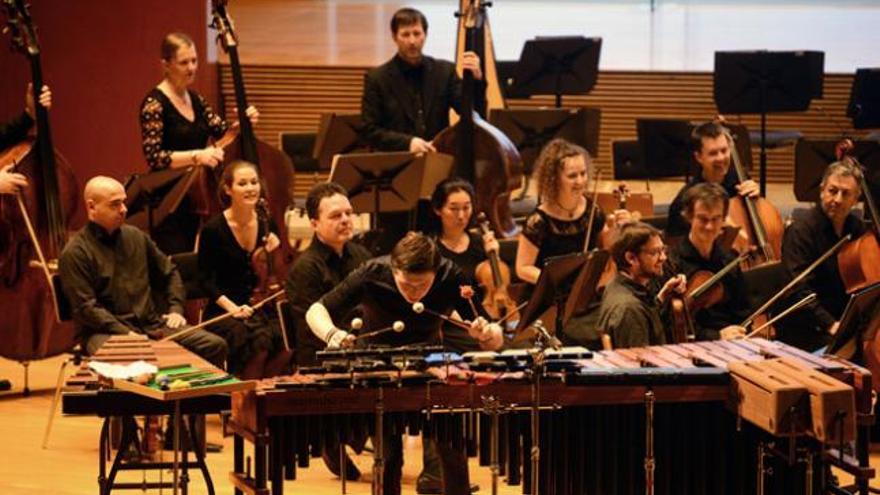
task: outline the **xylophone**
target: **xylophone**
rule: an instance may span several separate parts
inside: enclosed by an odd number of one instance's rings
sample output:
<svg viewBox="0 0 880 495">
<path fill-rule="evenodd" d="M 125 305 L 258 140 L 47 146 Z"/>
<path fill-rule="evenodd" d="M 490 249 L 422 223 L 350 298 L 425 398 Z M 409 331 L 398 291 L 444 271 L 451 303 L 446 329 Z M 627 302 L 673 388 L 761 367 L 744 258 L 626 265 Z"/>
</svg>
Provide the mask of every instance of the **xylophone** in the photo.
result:
<svg viewBox="0 0 880 495">
<path fill-rule="evenodd" d="M 828 475 L 832 464 L 856 476 L 858 492 L 866 494 L 868 481 L 875 474 L 868 464 L 868 430 L 873 421 L 871 402 L 871 377 L 869 371 L 837 358 L 815 356 L 775 341 L 751 340 L 704 342 L 584 353 L 578 358 L 545 356 L 523 351 L 465 357 L 471 366 L 446 363 L 423 369 L 369 367 L 279 378 L 250 391 L 233 393 L 234 468 L 230 477 L 238 492 L 283 494 L 283 479 L 295 479 L 296 467 L 308 467 L 309 456 L 317 456 L 329 434 L 350 445 L 382 428 L 413 433 L 424 428 L 439 441 L 457 443 L 476 454 L 467 434 L 477 426 L 481 465 L 489 465 L 511 485 L 523 483 L 523 493 L 559 494 L 712 493 L 726 494 L 847 492 L 834 485 Z M 779 362 L 797 365 L 797 374 L 810 375 L 805 384 L 797 384 L 798 377 L 774 378 Z M 254 444 L 254 472 L 244 466 L 244 441 Z M 837 394 L 825 396 L 818 383 Z M 777 425 L 764 416 L 784 418 Z M 749 362 L 748 371 L 733 371 Z"/>
</svg>

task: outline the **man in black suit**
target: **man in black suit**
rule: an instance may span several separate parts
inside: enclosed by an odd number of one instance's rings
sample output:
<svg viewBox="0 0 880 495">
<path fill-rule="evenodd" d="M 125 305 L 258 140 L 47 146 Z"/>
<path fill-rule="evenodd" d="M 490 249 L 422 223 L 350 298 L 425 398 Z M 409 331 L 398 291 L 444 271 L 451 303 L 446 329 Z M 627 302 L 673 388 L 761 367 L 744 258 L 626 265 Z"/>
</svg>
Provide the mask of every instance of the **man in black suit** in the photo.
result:
<svg viewBox="0 0 880 495">
<path fill-rule="evenodd" d="M 398 48 L 397 54 L 390 61 L 366 73 L 362 102 L 363 134 L 373 148 L 383 151 L 403 151 L 422 152 L 435 151 L 431 139 L 449 125 L 449 108 L 460 109 L 461 95 L 461 81 L 457 74 L 453 63 L 432 58 L 422 53 L 428 29 L 427 19 L 420 11 L 410 8 L 402 8 L 393 15 L 390 25 L 393 39 Z M 464 52 L 462 60 L 463 69 L 472 71 L 475 80 L 479 81 L 475 97 L 475 108 L 484 108 L 485 91 L 479 57 L 473 52 Z"/>
</svg>

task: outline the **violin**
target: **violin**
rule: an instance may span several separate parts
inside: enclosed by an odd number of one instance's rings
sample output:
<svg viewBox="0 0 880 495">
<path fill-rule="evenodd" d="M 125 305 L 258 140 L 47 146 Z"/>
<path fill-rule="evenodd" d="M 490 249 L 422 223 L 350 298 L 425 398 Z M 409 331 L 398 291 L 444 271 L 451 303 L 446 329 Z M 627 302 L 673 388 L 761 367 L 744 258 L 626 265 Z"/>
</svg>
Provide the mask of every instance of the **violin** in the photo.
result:
<svg viewBox="0 0 880 495">
<path fill-rule="evenodd" d="M 880 236 L 880 214 L 875 203 L 863 169 L 860 182 L 866 213 L 871 222 L 871 228 L 859 237 L 851 241 L 840 250 L 837 257 L 840 275 L 849 294 L 859 289 L 880 281 L 880 245 L 878 245 L 878 236 Z M 843 139 L 837 146 L 835 150 L 838 160 L 848 160 L 858 167 L 862 167 L 851 153 L 855 147 L 850 139 Z"/>
<path fill-rule="evenodd" d="M 253 305 L 282 289 L 282 284 L 277 274 L 277 269 L 283 267 L 283 254 L 280 247 L 270 252 L 266 248 L 267 240 L 271 234 L 270 227 L 270 216 L 267 199 L 261 198 L 257 203 L 256 208 L 259 225 L 264 234 L 259 245 L 253 252 L 251 256 L 251 265 L 259 281 L 252 293 L 249 304 Z"/>
<path fill-rule="evenodd" d="M 706 270 L 699 270 L 688 277 L 686 293 L 682 295 L 673 295 L 670 300 L 672 319 L 672 342 L 677 343 L 692 341 L 696 339 L 696 332 L 692 315 L 704 309 L 720 303 L 728 299 L 723 284 L 719 283 L 727 274 L 738 266 L 751 254 L 745 252 L 727 264 L 716 273 Z"/>
<path fill-rule="evenodd" d="M 475 270 L 475 276 L 480 285 L 484 288 L 484 296 L 482 304 L 487 313 L 493 320 L 506 319 L 518 319 L 516 302 L 509 296 L 508 287 L 510 283 L 510 269 L 505 263 L 501 261 L 497 250 L 487 252 L 488 259 L 478 264 Z M 478 216 L 478 223 L 482 237 L 491 232 L 489 222 L 485 214 L 481 212 Z"/>
<path fill-rule="evenodd" d="M 755 263 L 744 266 L 745 270 L 767 262 L 778 262 L 781 258 L 781 249 L 784 226 L 780 213 L 776 207 L 765 198 L 761 197 L 754 198 L 737 195 L 730 199 L 728 215 L 733 223 L 743 229 L 745 240 L 734 244 L 735 249 L 741 253 L 754 250 L 759 254 Z M 725 133 L 730 144 L 731 161 L 737 176 L 737 180 L 741 183 L 749 179 L 742 164 L 733 136 L 726 128 Z M 724 123 L 724 118 L 719 116 L 719 123 Z"/>
</svg>

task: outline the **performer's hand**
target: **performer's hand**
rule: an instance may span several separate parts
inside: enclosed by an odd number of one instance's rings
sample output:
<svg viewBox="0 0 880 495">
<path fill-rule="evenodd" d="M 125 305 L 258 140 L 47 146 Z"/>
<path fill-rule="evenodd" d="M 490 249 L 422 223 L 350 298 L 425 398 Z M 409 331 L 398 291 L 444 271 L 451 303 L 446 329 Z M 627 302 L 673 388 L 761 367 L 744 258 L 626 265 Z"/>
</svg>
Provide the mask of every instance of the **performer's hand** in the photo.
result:
<svg viewBox="0 0 880 495">
<path fill-rule="evenodd" d="M 436 152 L 435 148 L 431 142 L 418 137 L 413 137 L 409 144 L 409 151 L 415 153 L 419 153 Z"/>
<path fill-rule="evenodd" d="M 497 350 L 503 345 L 503 334 L 502 327 L 498 324 L 493 322 L 485 325 L 480 336 L 477 339 L 482 349 L 487 350 Z"/>
<path fill-rule="evenodd" d="M 343 330 L 337 329 L 331 336 L 327 344 L 327 349 L 334 348 L 349 348 L 353 346 L 355 341 L 355 336 Z"/>
<path fill-rule="evenodd" d="M 746 329 L 741 326 L 737 325 L 730 325 L 722 329 L 721 329 L 719 333 L 722 340 L 729 340 L 743 338 L 747 335 Z"/>
<path fill-rule="evenodd" d="M 470 70 L 472 73 L 475 80 L 482 80 L 483 76 L 480 65 L 480 58 L 475 52 L 471 51 L 467 51 L 463 53 L 462 60 L 462 66 L 463 70 Z"/>
<path fill-rule="evenodd" d="M 234 318 L 239 319 L 248 319 L 254 314 L 254 310 L 251 306 L 247 305 L 240 305 L 232 312 Z"/>
<path fill-rule="evenodd" d="M 246 115 L 250 121 L 252 125 L 256 126 L 259 120 L 260 115 L 258 111 L 255 106 L 251 105 L 246 110 Z"/>
<path fill-rule="evenodd" d="M 265 244 L 265 248 L 267 252 L 272 252 L 279 247 L 281 243 L 279 237 L 274 233 L 270 233 L 266 238 Z"/>
<path fill-rule="evenodd" d="M 162 315 L 162 319 L 165 321 L 165 325 L 170 329 L 177 329 L 182 327 L 187 324 L 186 320 L 183 315 L 176 313 L 170 313 Z"/>
<path fill-rule="evenodd" d="M 31 118 L 35 118 L 35 108 L 33 96 L 33 86 L 29 82 L 26 94 L 25 103 L 25 110 Z M 51 92 L 48 86 L 43 85 L 39 99 L 39 104 L 47 109 L 51 108 L 52 103 L 51 96 Z"/>
<path fill-rule="evenodd" d="M 195 161 L 197 165 L 202 165 L 214 168 L 224 159 L 224 151 L 221 147 L 210 146 L 195 152 Z"/>
<path fill-rule="evenodd" d="M 23 188 L 28 186 L 28 182 L 26 176 L 12 171 L 12 167 L 16 164 L 12 163 L 0 169 L 0 194 L 16 194 Z"/>
<path fill-rule="evenodd" d="M 640 219 L 640 215 L 638 212 L 634 213 L 624 209 L 617 209 L 608 218 L 612 228 L 618 229 L 627 224 L 638 221 Z"/>
<path fill-rule="evenodd" d="M 684 294 L 687 289 L 687 280 L 685 274 L 678 274 L 667 281 L 658 293 L 657 297 L 661 303 L 665 303 L 670 293 L 673 292 L 680 294 Z"/>
<path fill-rule="evenodd" d="M 494 232 L 488 230 L 483 236 L 482 241 L 483 239 L 484 249 L 486 253 L 495 252 L 500 252 L 500 246 L 498 241 L 495 237 Z"/>
<path fill-rule="evenodd" d="M 753 180 L 749 179 L 740 183 L 741 184 L 736 185 L 736 189 L 739 195 L 745 197 L 749 197 L 754 198 L 760 196 L 760 188 L 758 184 Z"/>
</svg>

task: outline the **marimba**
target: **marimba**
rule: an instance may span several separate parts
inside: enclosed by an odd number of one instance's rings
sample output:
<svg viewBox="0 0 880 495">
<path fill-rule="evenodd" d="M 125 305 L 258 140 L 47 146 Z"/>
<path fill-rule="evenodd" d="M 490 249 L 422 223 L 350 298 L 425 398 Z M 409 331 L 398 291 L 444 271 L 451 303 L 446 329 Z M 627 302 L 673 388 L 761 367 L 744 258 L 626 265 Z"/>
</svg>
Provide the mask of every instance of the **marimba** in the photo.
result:
<svg viewBox="0 0 880 495">
<path fill-rule="evenodd" d="M 294 376 L 263 384 L 258 390 L 233 394 L 234 469 L 230 476 L 237 493 L 269 493 L 282 494 L 284 479 L 294 479 L 296 466 L 307 467 L 309 457 L 318 455 L 328 434 L 347 444 L 374 432 L 380 424 L 398 431 L 427 429 L 437 440 L 466 443 L 466 432 L 476 415 L 479 419 L 481 465 L 490 464 L 512 484 L 523 483 L 523 493 L 560 494 L 615 494 L 658 493 L 691 494 L 818 493 L 829 485 L 828 469 L 832 464 L 856 476 L 859 492 L 867 494 L 867 482 L 874 474 L 868 463 L 868 429 L 872 421 L 870 372 L 837 358 L 815 356 L 778 342 L 751 340 L 704 342 L 595 352 L 581 359 L 544 359 L 537 367 L 530 352 L 499 354 L 497 362 L 479 365 L 490 371 L 460 374 L 453 365 L 432 367 L 433 374 L 413 370 L 389 371 L 354 370 L 305 377 Z M 852 407 L 828 412 L 833 403 L 814 396 L 813 385 L 792 385 L 790 376 L 782 392 L 772 371 L 764 373 L 770 382 L 734 372 L 743 363 L 771 365 L 792 361 L 807 375 L 847 387 Z M 244 466 L 244 440 L 254 444 L 254 472 Z M 771 429 L 759 413 L 786 419 Z M 854 448 L 847 440 L 846 431 L 853 432 Z M 498 444 L 487 440 L 493 431 Z M 819 435 L 814 425 L 825 425 Z M 826 410 L 832 419 L 820 417 Z M 787 399 L 775 402 L 766 397 Z"/>
</svg>

